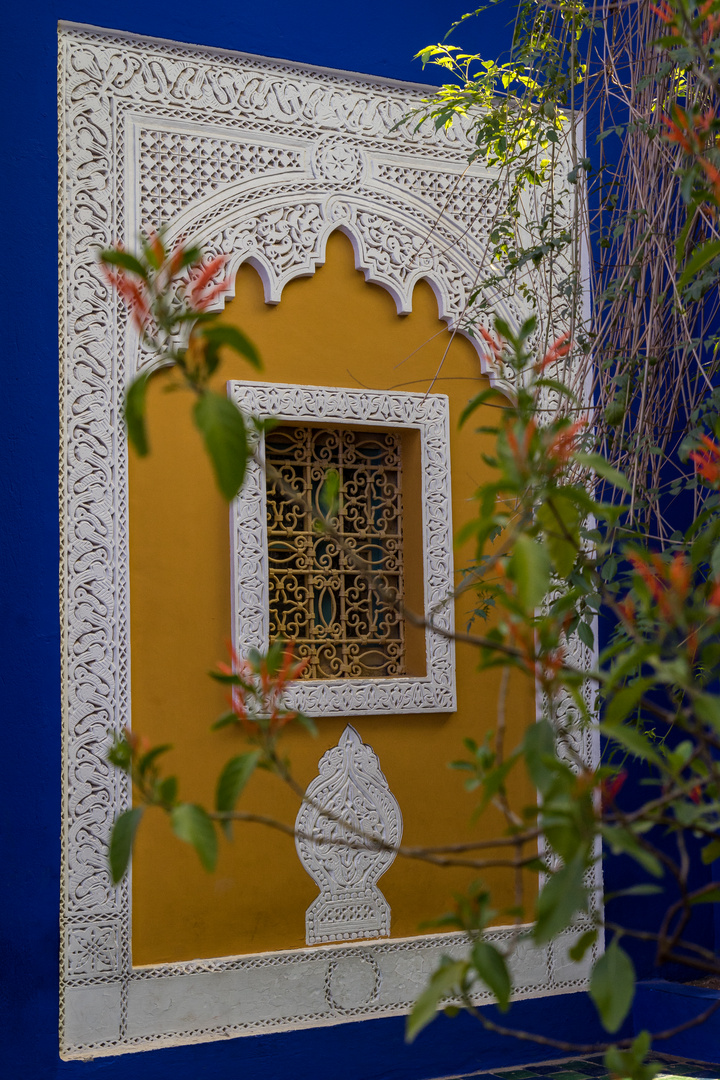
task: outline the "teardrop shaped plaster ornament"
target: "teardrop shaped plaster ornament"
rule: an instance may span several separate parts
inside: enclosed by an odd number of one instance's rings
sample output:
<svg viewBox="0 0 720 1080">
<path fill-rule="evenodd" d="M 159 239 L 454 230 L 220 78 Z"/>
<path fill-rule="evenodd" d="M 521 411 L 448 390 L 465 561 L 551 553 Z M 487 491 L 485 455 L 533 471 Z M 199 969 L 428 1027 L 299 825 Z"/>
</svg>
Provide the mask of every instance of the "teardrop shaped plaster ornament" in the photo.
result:
<svg viewBox="0 0 720 1080">
<path fill-rule="evenodd" d="M 397 801 L 390 791 L 377 756 L 369 745 L 365 744 L 353 726 L 347 725 L 337 745 L 326 752 L 319 761 L 319 774 L 310 784 L 296 820 L 296 848 L 301 862 L 320 890 L 320 895 L 306 911 L 306 942 L 311 944 L 390 936 L 390 907 L 376 884 L 395 859 L 397 852 L 378 847 L 373 840 L 396 847 L 402 838 L 402 817 Z"/>
</svg>

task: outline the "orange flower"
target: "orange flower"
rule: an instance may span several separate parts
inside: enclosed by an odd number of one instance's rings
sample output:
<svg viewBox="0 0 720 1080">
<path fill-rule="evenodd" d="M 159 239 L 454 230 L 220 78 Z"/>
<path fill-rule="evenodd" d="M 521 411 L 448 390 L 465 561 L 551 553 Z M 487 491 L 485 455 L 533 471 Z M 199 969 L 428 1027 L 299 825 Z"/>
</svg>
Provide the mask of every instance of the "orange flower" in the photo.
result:
<svg viewBox="0 0 720 1080">
<path fill-rule="evenodd" d="M 708 108 L 706 111 L 698 116 L 695 125 L 697 130 L 704 132 L 710 132 L 712 125 L 716 118 L 716 113 L 714 108 Z M 720 16 L 717 16 L 717 17 L 720 22 Z"/>
<path fill-rule="evenodd" d="M 634 625 L 636 617 L 636 611 L 634 602 L 630 596 L 626 596 L 623 600 L 618 603 L 617 607 L 623 620 L 630 626 Z"/>
<path fill-rule="evenodd" d="M 672 142 L 678 143 L 686 153 L 691 154 L 696 153 L 700 148 L 699 140 L 691 130 L 689 117 L 682 108 L 673 103 L 672 108 L 674 120 L 665 116 L 661 116 L 661 121 L 666 127 L 665 138 Z"/>
<path fill-rule="evenodd" d="M 547 450 L 548 458 L 554 460 L 558 465 L 566 464 L 576 449 L 577 434 L 588 424 L 587 418 L 582 417 L 569 426 L 563 428 L 555 434 Z"/>
<path fill-rule="evenodd" d="M 654 12 L 662 22 L 669 26 L 670 32 L 673 36 L 677 36 L 679 31 L 676 25 L 676 15 L 667 0 L 661 0 L 660 6 L 656 6 L 650 3 L 650 10 Z"/>
<path fill-rule="evenodd" d="M 492 356 L 487 353 L 485 354 L 487 362 L 491 367 L 500 367 L 500 363 L 504 349 L 504 345 L 503 341 L 498 335 L 492 334 L 482 326 L 478 326 L 477 331 L 490 347 Z"/>
<path fill-rule="evenodd" d="M 720 202 L 720 171 L 710 161 L 699 155 L 698 162 L 712 184 L 714 196 Z"/>
<path fill-rule="evenodd" d="M 212 259 L 189 284 L 189 299 L 192 306 L 197 310 L 203 311 L 215 297 L 230 288 L 230 283 L 226 281 L 219 283 L 207 292 L 204 291 L 213 278 L 227 263 L 229 256 L 221 253 Z"/>
<path fill-rule="evenodd" d="M 179 270 L 185 253 L 185 247 L 183 239 L 179 239 L 170 257 L 169 268 L 168 272 L 170 278 L 175 277 Z"/>
<path fill-rule="evenodd" d="M 720 13 L 708 14 L 716 0 L 705 0 L 705 2 L 699 6 L 699 12 L 702 17 L 706 18 L 706 25 L 703 31 L 702 37 L 703 43 L 707 44 L 710 40 L 716 36 L 720 25 Z"/>
<path fill-rule="evenodd" d="M 627 770 L 621 769 L 615 776 L 605 778 L 600 785 L 601 803 L 603 811 L 607 810 L 614 801 L 617 795 L 622 788 L 628 776 Z"/>
<path fill-rule="evenodd" d="M 107 267 L 101 266 L 102 272 L 109 284 L 116 289 L 128 308 L 134 323 L 138 330 L 142 332 L 150 315 L 150 309 L 142 286 L 127 277 L 122 270 L 116 272 L 110 271 Z"/>
<path fill-rule="evenodd" d="M 648 587 L 654 600 L 658 601 L 663 591 L 663 587 L 656 575 L 650 567 L 640 556 L 635 553 L 630 553 L 628 558 L 636 572 L 642 579 Z"/>
<path fill-rule="evenodd" d="M 686 599 L 689 592 L 691 576 L 690 566 L 686 558 L 683 554 L 679 553 L 674 555 L 669 570 L 669 582 L 676 596 L 682 601 Z"/>
<path fill-rule="evenodd" d="M 165 248 L 158 234 L 154 231 L 150 233 L 148 238 L 150 250 L 151 250 L 156 260 L 159 268 L 164 263 L 166 256 Z"/>
<path fill-rule="evenodd" d="M 720 446 L 704 434 L 700 437 L 705 448 L 692 451 L 689 455 L 689 459 L 695 463 L 695 471 L 710 485 L 716 484 L 720 478 Z"/>
<path fill-rule="evenodd" d="M 708 601 L 708 605 L 716 608 L 720 608 L 720 577 L 715 580 L 713 588 Z"/>
<path fill-rule="evenodd" d="M 549 348 L 545 355 L 535 366 L 536 373 L 540 374 L 549 366 L 568 354 L 572 346 L 569 332 L 566 332 L 555 340 Z"/>
</svg>

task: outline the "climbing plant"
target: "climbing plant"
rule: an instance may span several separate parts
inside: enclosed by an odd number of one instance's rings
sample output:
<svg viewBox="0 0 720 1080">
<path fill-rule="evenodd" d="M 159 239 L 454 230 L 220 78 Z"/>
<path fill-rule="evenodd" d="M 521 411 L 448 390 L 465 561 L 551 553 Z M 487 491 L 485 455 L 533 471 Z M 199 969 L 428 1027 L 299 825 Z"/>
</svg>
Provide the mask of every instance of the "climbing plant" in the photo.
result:
<svg viewBox="0 0 720 1080">
<path fill-rule="evenodd" d="M 426 858 L 475 868 L 478 880 L 443 922 L 467 933 L 467 955 L 441 962 L 408 1018 L 410 1039 L 446 1004 L 466 1007 L 483 1026 L 565 1052 L 606 1050 L 606 1064 L 615 1074 L 649 1080 L 654 1068 L 643 1060 L 672 1030 L 614 1040 L 631 1008 L 636 975 L 626 942 L 634 936 L 655 944 L 657 963 L 680 962 L 697 973 L 720 973 L 718 958 L 687 933 L 700 906 L 720 900 L 716 884 L 692 885 L 692 844 L 706 865 L 720 858 L 720 697 L 715 675 L 720 656 L 720 435 L 716 390 L 717 220 L 720 192 L 715 45 L 720 33 L 720 0 L 695 8 L 683 3 L 592 6 L 562 1 L 518 6 L 512 52 L 506 62 L 467 54 L 446 42 L 421 50 L 421 62 L 441 64 L 454 79 L 406 123 L 450 125 L 463 116 L 475 135 L 473 158 L 495 166 L 504 191 L 466 326 L 482 340 L 490 364 L 512 372 L 516 397 L 501 402 L 489 464 L 495 476 L 477 492 L 477 515 L 464 534 L 475 541 L 476 561 L 458 590 L 477 590 L 493 616 L 483 632 L 463 634 L 477 646 L 479 665 L 515 669 L 541 687 L 546 714 L 509 745 L 500 701 L 494 730 L 468 736 L 463 759 L 454 763 L 480 814 L 490 806 L 502 812 L 504 832 L 467 850 L 467 844 L 427 849 Z M 156 360 L 129 388 L 125 405 L 128 437 L 141 456 L 149 451 L 144 421 L 147 384 L 157 378 L 187 390 L 221 491 L 230 500 L 241 486 L 262 422 L 247 419 L 208 385 L 226 347 L 259 365 L 253 344 L 205 309 L 224 286 L 222 257 L 204 265 L 200 251 L 181 245 L 169 252 L 158 234 L 135 255 L 115 248 L 100 257 Z M 301 672 L 290 643 L 275 643 L 265 655 L 236 656 L 213 674 L 231 691 L 231 707 L 215 726 L 233 726 L 248 746 L 229 760 L 219 776 L 213 807 L 183 802 L 177 778 L 163 772 L 164 746 L 145 745 L 140 734 L 127 732 L 110 750 L 110 761 L 133 780 L 136 804 L 114 822 L 109 864 L 115 881 L 125 873 L 138 824 L 148 810 L 166 813 L 178 838 L 193 845 L 206 868 L 213 869 L 221 836 L 236 821 L 260 819 L 242 809 L 241 794 L 256 768 L 268 770 L 306 799 L 281 748 L 287 726 L 312 722 L 285 707 L 284 689 Z M 589 990 L 608 1035 L 607 1043 L 590 1045 L 529 1034 L 491 1020 L 471 1003 L 475 984 L 489 986 L 503 1011 L 511 1005 L 511 956 L 523 944 L 545 945 L 582 916 L 587 929 L 571 949 L 571 959 L 580 960 L 600 941 Z M 666 914 L 658 928 L 641 931 L 606 920 L 591 884 L 602 846 L 635 862 L 636 878 L 626 895 L 662 895 Z M 533 312 L 519 327 L 491 318 L 493 288 L 517 288 Z M 576 731 L 598 722 L 590 684 L 596 689 L 607 755 L 592 768 L 574 749 Z M 593 650 L 598 612 L 613 626 L 608 642 L 589 669 L 574 666 L 566 643 L 573 634 Z M 512 872 L 516 890 L 511 906 L 497 907 L 481 876 L 490 862 Z M 331 473 L 315 526 L 342 547 L 334 520 L 341 493 Z M 515 805 L 510 796 L 513 775 L 523 771 L 540 794 L 539 804 Z M 632 805 L 624 800 L 628 760 L 642 762 L 647 786 Z M 371 566 L 349 553 L 383 603 L 397 604 Z M 484 938 L 484 930 L 499 918 L 515 930 L 502 948 Z M 460 422 L 469 426 L 497 391 L 489 387 L 470 402 Z M 694 508 L 681 531 L 671 499 L 686 491 Z M 382 843 L 338 818 L 365 845 Z M 538 890 L 527 891 L 527 871 L 538 875 Z M 262 818 L 267 826 L 293 832 L 285 822 Z M 585 242 L 593 258 L 586 276 Z"/>
</svg>

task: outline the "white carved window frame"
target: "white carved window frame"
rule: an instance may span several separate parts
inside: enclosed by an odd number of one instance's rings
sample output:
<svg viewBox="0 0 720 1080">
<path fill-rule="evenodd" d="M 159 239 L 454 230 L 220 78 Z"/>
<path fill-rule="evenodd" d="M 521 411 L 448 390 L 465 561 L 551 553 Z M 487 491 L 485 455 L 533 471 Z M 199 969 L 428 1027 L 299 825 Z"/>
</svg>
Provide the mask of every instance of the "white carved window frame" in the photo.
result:
<svg viewBox="0 0 720 1080">
<path fill-rule="evenodd" d="M 395 124 L 428 93 L 423 87 L 71 24 L 60 24 L 59 73 L 61 512 L 61 587 L 63 744 L 60 1044 L 63 1058 L 79 1058 L 407 1013 L 442 954 L 461 955 L 466 945 L 462 934 L 438 934 L 138 967 L 132 965 L 130 882 L 112 887 L 105 862 L 110 823 L 130 802 L 128 783 L 104 760 L 113 734 L 131 723 L 128 562 L 127 451 L 121 428 L 121 402 L 126 383 L 144 362 L 123 308 L 98 272 L 96 252 L 120 239 L 132 247 L 139 229 L 169 223 L 168 240 L 189 235 L 211 253 L 228 252 L 231 276 L 244 260 L 253 263 L 263 279 L 267 303 L 278 303 L 286 281 L 312 273 L 324 260 L 327 237 L 338 227 L 352 240 L 358 269 L 393 295 L 399 313 L 411 311 L 413 287 L 422 278 L 430 282 L 447 326 L 475 340 L 464 318 L 487 242 L 486 222 L 493 205 L 493 172 L 466 162 L 473 144 L 462 122 L 446 132 Z M 544 949 L 524 941 L 513 957 L 516 999 L 585 989 L 592 953 L 580 964 L 569 963 L 566 950 L 590 922 L 581 920 Z M 494 311 L 516 324 L 525 314 L 518 296 L 492 296 Z M 578 731 L 575 752 L 590 764 L 598 760 L 597 734 Z M 590 666 L 592 657 L 578 640 L 569 644 L 575 664 Z M 500 927 L 489 931 L 490 940 L 507 942 L 518 930 Z M 478 352 L 481 367 L 498 387 L 507 385 Z M 477 990 L 476 1003 L 490 1002 L 490 992 Z"/>
<path fill-rule="evenodd" d="M 448 635 L 453 632 L 453 549 L 449 431 L 449 402 L 445 395 L 232 381 L 228 383 L 228 393 L 245 414 L 284 421 L 419 432 L 421 452 L 421 508 L 423 543 L 423 579 L 427 627 L 425 631 L 426 675 L 418 676 L 328 679 L 296 682 L 288 690 L 288 705 L 312 717 L 453 712 L 456 708 L 454 643 Z M 269 643 L 269 592 L 266 493 L 262 436 L 254 459 L 250 460 L 243 488 L 233 502 L 231 514 L 231 550 L 233 610 L 233 644 L 242 656 L 251 648 L 266 650 Z"/>
</svg>

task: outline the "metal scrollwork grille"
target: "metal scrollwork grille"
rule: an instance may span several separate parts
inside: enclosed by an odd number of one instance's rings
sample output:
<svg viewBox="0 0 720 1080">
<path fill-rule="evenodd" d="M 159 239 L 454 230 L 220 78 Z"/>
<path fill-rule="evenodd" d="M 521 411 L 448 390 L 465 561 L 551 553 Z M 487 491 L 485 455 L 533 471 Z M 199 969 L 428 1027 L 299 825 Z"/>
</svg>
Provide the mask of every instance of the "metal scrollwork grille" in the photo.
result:
<svg viewBox="0 0 720 1080">
<path fill-rule="evenodd" d="M 354 553 L 377 575 L 390 598 L 403 600 L 402 474 L 400 437 L 395 433 L 305 426 L 281 426 L 266 435 L 265 459 L 306 504 L 307 510 L 285 498 L 275 482 L 267 481 L 270 640 L 281 637 L 295 642 L 297 656 L 309 660 L 304 679 L 389 677 L 405 675 L 404 620 L 392 606 L 380 600 L 349 553 Z M 339 474 L 339 505 L 332 523 L 345 540 L 346 551 L 313 528 L 313 521 L 328 511 L 321 504 L 323 487 L 330 469 Z"/>
</svg>

